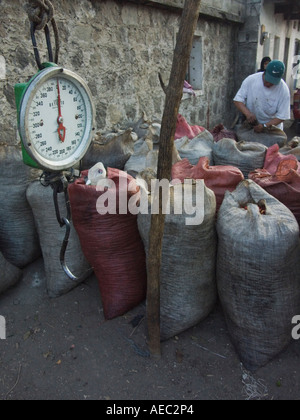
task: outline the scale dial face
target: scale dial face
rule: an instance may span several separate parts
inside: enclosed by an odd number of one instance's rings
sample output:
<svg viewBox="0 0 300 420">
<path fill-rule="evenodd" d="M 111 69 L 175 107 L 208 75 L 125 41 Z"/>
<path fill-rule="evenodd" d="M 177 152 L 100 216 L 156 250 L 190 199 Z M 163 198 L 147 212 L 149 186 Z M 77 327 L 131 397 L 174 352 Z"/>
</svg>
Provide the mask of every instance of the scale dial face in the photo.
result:
<svg viewBox="0 0 300 420">
<path fill-rule="evenodd" d="M 38 164 L 42 168 L 49 171 L 59 171 L 71 168 L 81 160 L 87 151 L 90 145 L 94 128 L 94 122 L 95 112 L 90 91 L 86 84 L 79 76 L 72 72 L 61 68 L 54 67 L 45 69 L 35 77 L 28 87 L 23 97 L 20 110 L 20 131 L 23 143 L 27 152 Z"/>
</svg>

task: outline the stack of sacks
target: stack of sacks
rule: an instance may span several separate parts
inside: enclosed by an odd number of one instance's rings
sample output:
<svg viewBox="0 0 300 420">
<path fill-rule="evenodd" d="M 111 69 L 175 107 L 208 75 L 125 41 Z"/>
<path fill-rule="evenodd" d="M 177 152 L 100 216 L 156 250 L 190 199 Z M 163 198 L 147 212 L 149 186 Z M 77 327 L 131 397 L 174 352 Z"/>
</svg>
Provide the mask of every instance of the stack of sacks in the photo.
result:
<svg viewBox="0 0 300 420">
<path fill-rule="evenodd" d="M 270 147 L 277 143 L 280 147 L 284 147 L 287 142 L 287 137 L 286 133 L 277 127 L 273 126 L 269 129 L 264 129 L 264 131 L 260 133 L 256 133 L 253 126 L 251 126 L 247 121 L 243 125 L 238 128 L 236 133 L 239 141 L 258 143 L 265 145 L 266 147 Z"/>
<path fill-rule="evenodd" d="M 223 201 L 226 190 L 227 191 L 233 192 L 239 183 L 245 179 L 242 173 L 238 168 L 231 166 L 209 166 L 209 159 L 206 157 L 201 158 L 196 166 L 191 165 L 187 159 L 183 159 L 182 161 L 175 164 L 172 169 L 172 178 L 176 183 L 176 179 L 183 183 L 185 179 L 204 179 L 205 185 L 215 193 L 217 204 L 217 211 L 218 211 Z"/>
<path fill-rule="evenodd" d="M 287 145 L 280 149 L 280 153 L 284 154 L 285 155 L 290 154 L 296 156 L 296 157 L 300 162 L 300 137 L 294 137 Z"/>
<path fill-rule="evenodd" d="M 297 159 L 294 155 L 282 155 L 279 151 L 278 145 L 274 145 L 268 150 L 265 162 L 264 169 L 253 171 L 250 175 L 250 179 L 254 181 L 270 194 L 276 198 L 287 207 L 291 210 L 300 225 L 300 165 Z"/>
<path fill-rule="evenodd" d="M 187 138 L 192 139 L 194 138 L 205 130 L 205 128 L 200 126 L 190 126 L 186 120 L 183 116 L 179 114 L 177 118 L 177 123 L 175 136 L 175 140 L 185 137 L 189 137 Z"/>
<path fill-rule="evenodd" d="M 201 157 L 208 157 L 211 165 L 214 163 L 213 158 L 213 154 L 214 142 L 212 134 L 209 131 L 205 130 L 192 139 L 189 139 L 187 136 L 176 140 L 174 143 L 176 148 L 177 149 L 181 159 L 188 159 L 192 165 L 196 165 Z"/>
<path fill-rule="evenodd" d="M 128 160 L 134 153 L 134 133 L 132 133 L 132 129 L 130 129 L 117 133 L 111 133 L 104 135 L 97 133 L 88 151 L 81 162 L 81 170 L 88 170 L 100 161 L 107 167 L 109 166 L 123 170 L 125 165 Z"/>
<path fill-rule="evenodd" d="M 252 143 L 240 142 L 238 143 L 232 139 L 225 138 L 214 144 L 213 155 L 214 163 L 217 165 L 229 165 L 234 166 L 240 169 L 247 180 L 249 173 L 253 171 L 258 168 L 263 168 L 267 151 L 267 147 L 261 144 L 257 143 Z"/>
</svg>

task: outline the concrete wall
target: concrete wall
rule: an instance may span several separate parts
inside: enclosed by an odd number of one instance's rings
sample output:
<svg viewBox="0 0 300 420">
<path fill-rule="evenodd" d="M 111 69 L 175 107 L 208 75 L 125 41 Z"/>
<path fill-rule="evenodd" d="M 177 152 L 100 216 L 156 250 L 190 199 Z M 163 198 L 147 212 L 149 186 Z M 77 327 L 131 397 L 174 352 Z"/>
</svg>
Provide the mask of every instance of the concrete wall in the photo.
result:
<svg viewBox="0 0 300 420">
<path fill-rule="evenodd" d="M 293 93 L 295 85 L 295 75 L 294 68 L 297 63 L 294 63 L 295 49 L 295 45 L 296 41 L 300 42 L 300 26 L 299 21 L 290 21 L 284 20 L 284 16 L 280 14 L 274 15 L 274 4 L 269 0 L 264 0 L 264 2 L 260 19 L 260 24 L 265 26 L 266 31 L 269 35 L 262 46 L 259 42 L 257 54 L 257 65 L 259 66 L 261 61 L 264 56 L 269 56 L 273 59 L 279 59 L 285 62 L 287 67 L 286 81 L 292 93 Z M 289 39 L 289 47 L 287 51 L 287 61 L 285 55 L 286 43 L 286 39 Z"/>
<path fill-rule="evenodd" d="M 236 79 L 239 86 L 247 76 L 256 72 L 257 68 L 256 59 L 257 61 L 257 49 L 259 33 L 261 6 L 262 8 L 261 0 L 245 0 L 246 8 L 246 15 L 245 24 L 240 28 L 238 36 L 236 71 Z"/>
<path fill-rule="evenodd" d="M 144 111 L 150 119 L 161 119 L 165 98 L 158 81 L 158 71 L 168 82 L 171 67 L 176 36 L 180 21 L 180 13 L 174 9 L 161 9 L 127 1 L 103 0 L 52 0 L 56 10 L 55 16 L 60 30 L 61 48 L 59 64 L 80 74 L 88 83 L 92 91 L 97 111 L 97 129 L 103 131 L 109 131 L 127 126 L 140 119 Z M 236 90 L 234 70 L 235 66 L 238 26 L 226 18 L 212 16 L 208 19 L 201 15 L 198 26 L 197 34 L 203 38 L 203 89 L 197 93 L 196 99 L 185 95 L 182 105 L 181 111 L 191 123 L 205 126 L 207 121 L 207 110 L 210 110 L 210 127 L 221 122 L 229 125 L 234 115 L 232 100 Z M 34 59 L 29 30 L 29 21 L 21 0 L 0 0 L 0 141 L 11 143 L 18 143 L 17 128 L 13 89 L 16 83 L 27 81 L 38 71 Z M 230 4 L 241 5 L 234 0 L 214 0 L 216 6 L 225 7 L 228 13 Z M 38 34 L 39 44 L 45 46 L 42 34 Z M 233 9 L 236 13 L 240 13 L 238 9 Z"/>
<path fill-rule="evenodd" d="M 208 17 L 212 17 L 217 18 L 224 20 L 224 19 L 235 22 L 243 22 L 245 14 L 245 2 L 238 0 L 202 0 L 201 4 L 200 15 Z M 183 9 L 184 4 L 186 0 L 129 0 L 129 1 L 140 4 L 146 4 L 148 5 L 176 10 L 177 9 Z"/>
</svg>

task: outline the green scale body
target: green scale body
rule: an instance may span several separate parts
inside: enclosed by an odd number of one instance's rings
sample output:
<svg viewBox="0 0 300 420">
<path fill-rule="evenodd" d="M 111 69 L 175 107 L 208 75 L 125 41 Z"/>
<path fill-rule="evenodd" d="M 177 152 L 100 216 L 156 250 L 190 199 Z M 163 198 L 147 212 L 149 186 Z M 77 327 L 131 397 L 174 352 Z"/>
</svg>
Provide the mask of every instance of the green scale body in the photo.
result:
<svg viewBox="0 0 300 420">
<path fill-rule="evenodd" d="M 19 132 L 21 139 L 22 150 L 23 162 L 27 165 L 34 168 L 41 169 L 39 164 L 30 156 L 26 149 L 24 145 L 24 143 L 20 129 L 20 111 L 23 98 L 27 90 L 33 81 L 43 70 L 42 70 L 32 77 L 28 83 L 22 83 L 16 84 L 14 88 L 15 94 L 15 98 L 17 111 L 18 125 Z M 58 67 L 56 64 L 52 63 L 45 63 L 43 64 L 44 68 L 54 67 Z"/>
<path fill-rule="evenodd" d="M 23 83 L 15 85 L 15 96 L 18 118 L 18 127 L 22 145 L 23 160 L 25 164 L 34 168 L 42 169 L 48 172 L 60 172 L 74 167 L 85 155 L 91 143 L 93 132 L 95 128 L 95 110 L 90 90 L 84 80 L 73 72 L 60 67 L 53 63 L 44 63 L 44 68 L 40 71 L 27 83 Z"/>
</svg>

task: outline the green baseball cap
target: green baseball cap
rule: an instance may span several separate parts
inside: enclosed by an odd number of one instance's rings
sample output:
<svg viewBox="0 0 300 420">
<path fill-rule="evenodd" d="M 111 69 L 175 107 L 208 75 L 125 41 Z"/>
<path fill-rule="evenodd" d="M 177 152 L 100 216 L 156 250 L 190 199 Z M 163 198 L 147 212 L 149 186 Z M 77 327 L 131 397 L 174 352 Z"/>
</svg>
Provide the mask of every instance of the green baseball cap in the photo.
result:
<svg viewBox="0 0 300 420">
<path fill-rule="evenodd" d="M 265 76 L 265 80 L 270 83 L 274 85 L 278 85 L 281 81 L 281 80 L 284 75 L 285 71 L 285 67 L 284 63 L 278 60 L 272 60 L 268 65 L 266 69 Z"/>
</svg>

